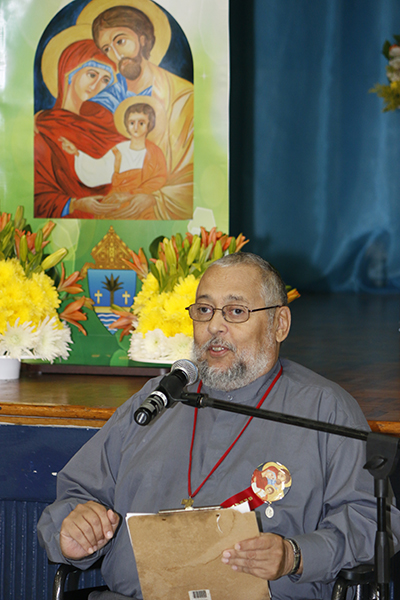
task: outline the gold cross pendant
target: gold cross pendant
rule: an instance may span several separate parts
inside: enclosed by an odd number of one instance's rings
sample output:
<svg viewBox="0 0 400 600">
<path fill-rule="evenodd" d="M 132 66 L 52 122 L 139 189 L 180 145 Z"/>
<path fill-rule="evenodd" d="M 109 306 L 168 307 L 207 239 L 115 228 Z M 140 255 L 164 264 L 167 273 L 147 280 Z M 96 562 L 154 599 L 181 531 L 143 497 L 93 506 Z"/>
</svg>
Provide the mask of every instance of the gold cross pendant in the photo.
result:
<svg viewBox="0 0 400 600">
<path fill-rule="evenodd" d="M 193 506 L 194 502 L 193 498 L 189 497 L 188 499 L 183 499 L 181 502 L 182 505 L 184 505 L 185 510 L 188 509 L 189 509 Z"/>
</svg>

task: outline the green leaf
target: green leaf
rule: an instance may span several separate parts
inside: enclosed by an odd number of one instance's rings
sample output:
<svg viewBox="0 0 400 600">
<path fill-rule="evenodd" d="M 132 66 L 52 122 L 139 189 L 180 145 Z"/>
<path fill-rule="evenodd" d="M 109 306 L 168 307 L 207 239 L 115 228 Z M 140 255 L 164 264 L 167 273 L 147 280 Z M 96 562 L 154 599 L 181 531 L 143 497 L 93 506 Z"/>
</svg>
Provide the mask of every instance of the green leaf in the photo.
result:
<svg viewBox="0 0 400 600">
<path fill-rule="evenodd" d="M 151 255 L 151 257 L 156 259 L 160 256 L 158 254 L 159 246 L 160 242 L 162 242 L 165 236 L 157 236 L 151 243 L 149 247 L 149 251 Z"/>
<path fill-rule="evenodd" d="M 153 262 L 151 262 L 149 263 L 150 271 L 157 280 L 160 285 L 160 275 L 158 270 Z"/>
<path fill-rule="evenodd" d="M 228 249 L 228 253 L 231 254 L 235 253 L 236 249 L 236 239 L 233 237 L 231 241 Z"/>
<path fill-rule="evenodd" d="M 35 249 L 36 253 L 40 252 L 42 248 L 43 238 L 43 231 L 40 229 L 37 233 L 35 240 Z"/>
<path fill-rule="evenodd" d="M 41 264 L 42 260 L 41 261 L 42 257 L 41 254 L 32 255 L 31 253 L 31 259 L 27 264 L 25 268 L 25 272 L 28 277 L 29 277 L 34 273 L 41 272 L 42 270 Z"/>
<path fill-rule="evenodd" d="M 213 254 L 213 259 L 216 260 L 222 258 L 223 254 L 222 246 L 220 240 L 216 240 L 218 241 L 216 242 Z"/>
<path fill-rule="evenodd" d="M 19 254 L 21 263 L 25 263 L 27 261 L 28 253 L 28 248 L 26 235 L 23 235 L 20 240 L 19 249 Z"/>
<path fill-rule="evenodd" d="M 20 205 L 20 206 L 17 207 L 15 214 L 14 221 L 14 225 L 16 229 L 18 229 L 22 230 L 26 222 L 26 221 L 23 217 L 24 211 L 24 207 Z"/>
<path fill-rule="evenodd" d="M 179 254 L 181 254 L 182 250 L 183 239 L 181 234 L 179 233 L 180 232 L 176 233 L 174 237 L 175 237 L 176 244 Z"/>
</svg>

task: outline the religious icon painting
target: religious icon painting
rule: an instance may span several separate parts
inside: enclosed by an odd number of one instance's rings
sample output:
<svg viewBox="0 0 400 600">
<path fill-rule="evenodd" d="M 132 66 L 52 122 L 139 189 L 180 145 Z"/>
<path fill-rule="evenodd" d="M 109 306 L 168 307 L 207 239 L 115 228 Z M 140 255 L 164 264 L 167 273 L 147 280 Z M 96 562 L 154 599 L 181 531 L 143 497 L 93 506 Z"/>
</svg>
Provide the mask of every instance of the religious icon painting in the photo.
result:
<svg viewBox="0 0 400 600">
<path fill-rule="evenodd" d="M 292 483 L 292 477 L 289 471 L 285 466 L 278 462 L 265 462 L 257 467 L 253 473 L 251 480 L 251 487 L 256 496 L 261 500 L 269 505 L 274 502 L 282 499 L 290 490 Z"/>
<path fill-rule="evenodd" d="M 151 0 L 74 0 L 57 13 L 46 28 L 38 44 L 35 60 L 34 87 L 35 91 L 34 214 L 37 218 L 168 220 L 190 219 L 193 215 L 193 180 L 194 98 L 192 53 L 184 32 L 171 14 Z"/>
</svg>

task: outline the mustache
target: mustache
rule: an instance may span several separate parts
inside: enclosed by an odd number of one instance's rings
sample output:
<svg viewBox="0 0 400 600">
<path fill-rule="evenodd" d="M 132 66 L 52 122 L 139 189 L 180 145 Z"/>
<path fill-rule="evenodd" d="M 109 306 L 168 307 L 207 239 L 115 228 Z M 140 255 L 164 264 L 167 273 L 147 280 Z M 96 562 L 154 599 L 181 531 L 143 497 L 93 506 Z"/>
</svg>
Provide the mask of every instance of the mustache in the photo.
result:
<svg viewBox="0 0 400 600">
<path fill-rule="evenodd" d="M 236 346 L 232 343 L 226 340 L 224 340 L 216 336 L 216 337 L 211 338 L 211 339 L 201 346 L 196 345 L 197 349 L 201 353 L 208 350 L 212 347 L 215 346 L 222 346 L 225 348 L 234 352 L 236 352 Z"/>
</svg>

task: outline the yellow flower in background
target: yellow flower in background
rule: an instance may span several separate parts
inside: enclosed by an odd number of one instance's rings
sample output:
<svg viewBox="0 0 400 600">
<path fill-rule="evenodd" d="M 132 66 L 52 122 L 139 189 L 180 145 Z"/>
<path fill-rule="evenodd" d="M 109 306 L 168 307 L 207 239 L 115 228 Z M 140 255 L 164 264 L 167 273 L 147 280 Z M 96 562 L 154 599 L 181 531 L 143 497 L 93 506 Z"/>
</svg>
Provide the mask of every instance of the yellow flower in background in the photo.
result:
<svg viewBox="0 0 400 600">
<path fill-rule="evenodd" d="M 37 323 L 46 316 L 54 317 L 58 316 L 57 309 L 60 304 L 58 293 L 53 283 L 53 280 L 44 273 L 33 274 L 31 278 L 27 280 L 29 297 L 33 305 L 36 305 L 36 314 L 35 323 Z"/>
<path fill-rule="evenodd" d="M 135 300 L 133 307 L 133 313 L 138 314 L 143 308 L 151 299 L 159 294 L 159 285 L 157 280 L 153 274 L 149 273 L 146 278 L 143 282 L 141 291 L 136 295 Z"/>
<path fill-rule="evenodd" d="M 185 308 L 185 307 L 194 302 L 196 290 L 199 281 L 192 274 L 185 278 L 180 278 L 172 291 L 159 293 L 158 283 L 155 277 L 150 273 L 143 283 L 142 291 L 136 296 L 133 308 L 133 312 L 138 315 L 139 319 L 136 331 L 144 334 L 150 331 L 157 329 L 161 330 L 166 337 L 174 337 L 178 332 L 188 336 L 192 336 L 192 322 Z"/>
<path fill-rule="evenodd" d="M 8 324 L 13 327 L 18 318 L 21 324 L 30 323 L 36 328 L 45 317 L 51 318 L 55 317 L 58 327 L 62 327 L 56 310 L 60 303 L 57 291 L 51 278 L 44 273 L 33 273 L 31 278 L 27 278 L 23 269 L 17 259 L 11 259 L 6 261 L 0 261 L 0 334 L 4 333 Z"/>
<path fill-rule="evenodd" d="M 182 296 L 186 296 L 190 301 L 189 303 L 193 303 L 195 300 L 195 296 L 197 288 L 199 283 L 199 279 L 194 277 L 196 276 L 191 274 L 184 279 L 180 279 L 176 286 L 175 285 L 174 291 Z"/>
</svg>

